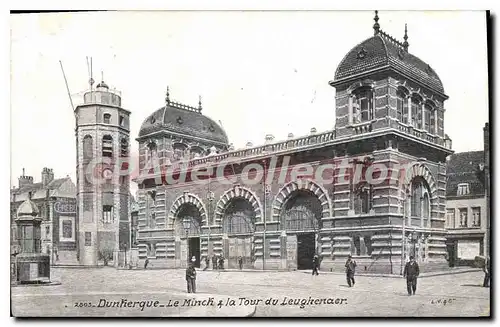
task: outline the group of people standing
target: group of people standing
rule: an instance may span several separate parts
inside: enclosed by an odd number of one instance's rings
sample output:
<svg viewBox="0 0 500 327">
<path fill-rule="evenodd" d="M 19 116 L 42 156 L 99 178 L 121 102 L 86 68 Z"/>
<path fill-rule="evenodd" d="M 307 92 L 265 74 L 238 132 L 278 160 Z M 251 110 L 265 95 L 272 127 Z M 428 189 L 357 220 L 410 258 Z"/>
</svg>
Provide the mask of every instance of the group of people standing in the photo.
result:
<svg viewBox="0 0 500 327">
<path fill-rule="evenodd" d="M 222 254 L 216 255 L 214 254 L 212 258 L 212 269 L 215 270 L 224 270 L 224 264 L 225 260 Z M 210 258 L 207 256 L 205 259 L 205 268 L 203 269 L 204 271 L 208 269 L 210 266 Z"/>
</svg>

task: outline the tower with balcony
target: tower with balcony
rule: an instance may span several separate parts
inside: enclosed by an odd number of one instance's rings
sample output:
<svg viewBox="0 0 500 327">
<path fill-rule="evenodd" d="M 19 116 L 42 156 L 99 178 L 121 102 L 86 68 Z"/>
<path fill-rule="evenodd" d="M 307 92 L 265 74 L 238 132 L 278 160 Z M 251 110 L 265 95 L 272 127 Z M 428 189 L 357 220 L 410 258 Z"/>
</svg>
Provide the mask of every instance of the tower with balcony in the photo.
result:
<svg viewBox="0 0 500 327">
<path fill-rule="evenodd" d="M 119 250 L 121 244 L 128 242 L 129 236 L 119 230 L 128 231 L 129 207 L 129 185 L 128 162 L 129 153 L 130 111 L 121 107 L 121 95 L 118 91 L 112 90 L 102 80 L 94 90 L 91 79 L 91 89 L 84 94 L 84 102 L 75 108 L 76 126 L 77 163 L 77 209 L 79 226 L 78 231 L 79 259 L 81 265 L 92 266 L 110 262 Z"/>
<path fill-rule="evenodd" d="M 368 156 L 369 164 L 352 161 L 353 167 L 359 165 L 375 179 L 383 181 L 374 185 L 363 179 L 356 183 L 350 175 L 347 183 L 338 182 L 335 186 L 335 225 L 343 229 L 333 231 L 332 243 L 334 260 L 350 254 L 358 257 L 358 261 L 365 269 L 397 273 L 401 265 L 412 255 L 426 267 L 441 267 L 446 265 L 445 258 L 446 253 L 444 224 L 446 180 L 446 157 L 451 154 L 451 141 L 444 131 L 444 102 L 448 99 L 439 76 L 431 66 L 410 52 L 406 25 L 402 42 L 382 31 L 379 22 L 378 12 L 375 12 L 373 35 L 351 49 L 336 68 L 334 80 L 329 83 L 336 91 L 336 138 L 347 138 L 352 140 L 341 154 L 350 157 Z M 384 167 L 385 172 L 374 167 Z M 341 265 L 339 261 L 334 266 Z"/>
</svg>

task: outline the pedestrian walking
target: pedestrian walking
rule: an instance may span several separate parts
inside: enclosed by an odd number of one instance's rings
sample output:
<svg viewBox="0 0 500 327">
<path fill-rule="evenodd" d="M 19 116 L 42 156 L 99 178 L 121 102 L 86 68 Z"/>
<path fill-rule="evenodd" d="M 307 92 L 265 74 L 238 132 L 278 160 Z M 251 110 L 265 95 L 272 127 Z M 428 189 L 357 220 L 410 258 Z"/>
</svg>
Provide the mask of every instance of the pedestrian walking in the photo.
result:
<svg viewBox="0 0 500 327">
<path fill-rule="evenodd" d="M 147 257 L 144 263 L 144 269 L 146 269 L 149 263 L 149 259 Z"/>
<path fill-rule="evenodd" d="M 240 255 L 238 258 L 238 261 L 239 269 L 242 270 L 243 264 L 243 259 Z"/>
<path fill-rule="evenodd" d="M 196 270 L 194 266 L 194 262 L 190 262 L 188 265 L 188 268 L 186 269 L 186 273 L 187 291 L 189 293 L 196 293 Z"/>
<path fill-rule="evenodd" d="M 413 256 L 410 256 L 410 261 L 406 264 L 404 269 L 403 276 L 406 277 L 408 295 L 415 295 L 416 290 L 417 286 L 417 279 L 419 275 L 420 271 L 419 272 L 419 267 Z"/>
<path fill-rule="evenodd" d="M 490 266 L 491 268 L 490 261 L 490 257 L 488 256 L 485 260 L 485 264 L 483 270 L 485 273 L 485 275 L 483 283 L 483 287 L 489 287 L 490 277 Z"/>
<path fill-rule="evenodd" d="M 218 264 L 217 260 L 217 256 L 214 254 L 212 258 L 212 264 L 213 270 L 217 270 L 217 266 Z"/>
<path fill-rule="evenodd" d="M 223 270 L 224 268 L 224 260 L 225 260 L 223 256 L 221 254 L 221 256 L 218 261 L 219 263 L 219 269 Z"/>
<path fill-rule="evenodd" d="M 209 268 L 210 260 L 209 256 L 207 255 L 205 259 L 205 268 L 202 270 L 205 271 Z"/>
<path fill-rule="evenodd" d="M 318 255 L 314 255 L 313 260 L 313 268 L 312 273 L 313 277 L 315 275 L 319 275 L 318 271 L 319 265 L 319 259 Z"/>
<path fill-rule="evenodd" d="M 345 265 L 346 271 L 346 276 L 347 282 L 349 287 L 354 286 L 355 282 L 354 276 L 355 274 L 356 262 L 353 260 L 351 255 L 349 255 Z"/>
</svg>

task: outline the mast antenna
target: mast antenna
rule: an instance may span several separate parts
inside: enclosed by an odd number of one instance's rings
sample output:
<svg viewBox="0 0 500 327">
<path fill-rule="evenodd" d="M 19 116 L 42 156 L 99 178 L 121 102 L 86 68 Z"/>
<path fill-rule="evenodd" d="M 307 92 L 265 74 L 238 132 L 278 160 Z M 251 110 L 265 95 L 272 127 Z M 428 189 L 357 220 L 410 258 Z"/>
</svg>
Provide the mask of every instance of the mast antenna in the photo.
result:
<svg viewBox="0 0 500 327">
<path fill-rule="evenodd" d="M 60 59 L 60 65 L 64 79 L 68 95 L 73 111 L 73 114 L 75 109 L 73 102 L 69 88 L 67 80 L 63 67 L 62 61 Z"/>
</svg>

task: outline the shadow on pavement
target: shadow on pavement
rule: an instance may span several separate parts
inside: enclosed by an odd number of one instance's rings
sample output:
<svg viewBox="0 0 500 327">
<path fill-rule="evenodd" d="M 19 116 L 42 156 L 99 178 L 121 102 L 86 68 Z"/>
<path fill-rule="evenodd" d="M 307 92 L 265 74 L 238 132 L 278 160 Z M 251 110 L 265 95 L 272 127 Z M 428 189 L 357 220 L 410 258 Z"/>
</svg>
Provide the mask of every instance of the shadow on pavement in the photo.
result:
<svg viewBox="0 0 500 327">
<path fill-rule="evenodd" d="M 460 286 L 471 287 L 484 287 L 480 284 L 463 284 Z"/>
</svg>

